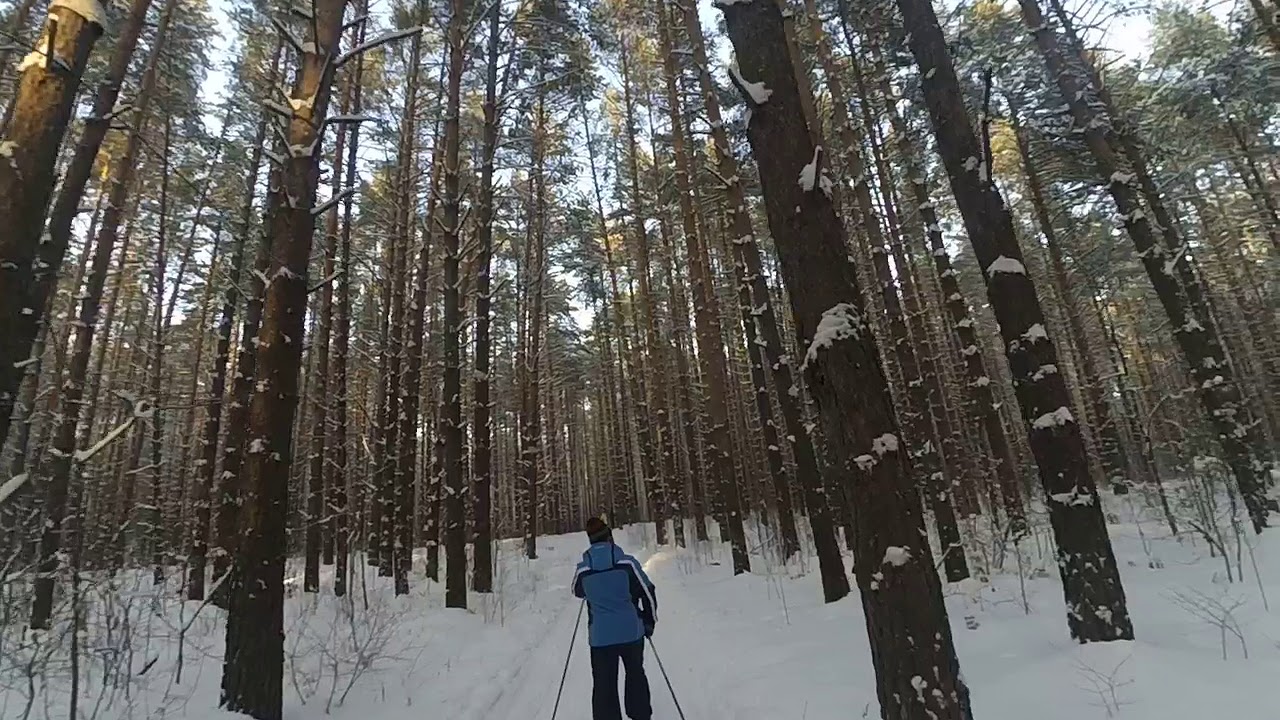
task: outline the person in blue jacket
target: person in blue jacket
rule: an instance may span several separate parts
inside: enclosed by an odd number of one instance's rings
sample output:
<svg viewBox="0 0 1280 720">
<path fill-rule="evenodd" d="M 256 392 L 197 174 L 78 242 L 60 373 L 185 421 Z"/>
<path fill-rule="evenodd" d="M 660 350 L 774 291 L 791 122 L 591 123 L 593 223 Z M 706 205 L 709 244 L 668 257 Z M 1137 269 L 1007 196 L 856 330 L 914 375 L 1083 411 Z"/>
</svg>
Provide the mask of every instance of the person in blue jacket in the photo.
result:
<svg viewBox="0 0 1280 720">
<path fill-rule="evenodd" d="M 619 660 L 625 669 L 624 702 L 627 717 L 633 720 L 650 720 L 652 716 L 649 685 L 643 667 L 644 641 L 653 634 L 656 623 L 655 588 L 638 561 L 615 544 L 609 527 L 601 518 L 593 517 L 586 524 L 586 530 L 591 544 L 577 565 L 573 583 L 574 596 L 585 599 L 588 607 L 588 631 L 593 679 L 592 707 L 594 720 L 622 720 L 617 693 L 617 675 Z"/>
</svg>

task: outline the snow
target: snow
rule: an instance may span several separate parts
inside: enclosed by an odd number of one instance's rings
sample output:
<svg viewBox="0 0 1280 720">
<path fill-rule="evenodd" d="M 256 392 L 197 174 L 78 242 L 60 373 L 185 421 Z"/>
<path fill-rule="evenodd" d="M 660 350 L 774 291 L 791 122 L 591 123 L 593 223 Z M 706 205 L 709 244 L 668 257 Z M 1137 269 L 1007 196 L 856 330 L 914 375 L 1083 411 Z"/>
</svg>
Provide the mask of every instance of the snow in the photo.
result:
<svg viewBox="0 0 1280 720">
<path fill-rule="evenodd" d="M 874 439 L 872 444 L 873 452 L 880 457 L 889 452 L 897 452 L 899 445 L 898 437 L 890 433 L 885 433 Z"/>
<path fill-rule="evenodd" d="M 1043 324 L 1039 323 L 1035 323 L 1022 335 L 1023 339 L 1033 343 L 1048 339 L 1048 335 Z"/>
<path fill-rule="evenodd" d="M 1060 372 L 1055 364 L 1042 364 L 1030 378 L 1034 381 L 1039 381 L 1050 375 Z"/>
<path fill-rule="evenodd" d="M 816 184 L 829 199 L 831 195 L 833 185 L 825 170 L 819 171 L 818 164 L 822 150 L 822 146 L 815 146 L 811 160 L 802 168 L 798 180 L 799 186 L 806 192 L 812 192 Z"/>
<path fill-rule="evenodd" d="M 992 275 L 1003 273 L 1008 274 L 1026 275 L 1026 271 L 1025 266 L 1018 260 L 1001 255 L 987 268 L 987 274 Z"/>
<path fill-rule="evenodd" d="M 1103 496 L 1115 551 L 1138 638 L 1134 641 L 1078 645 L 1066 635 L 1064 600 L 1046 527 L 983 577 L 942 586 L 960 664 L 972 696 L 974 717 L 984 720 L 1176 720 L 1274 717 L 1275 670 L 1280 658 L 1280 616 L 1261 597 L 1280 598 L 1280 535 L 1268 531 L 1256 539 L 1257 571 L 1245 559 L 1243 580 L 1226 582 L 1221 559 L 1190 534 L 1174 540 L 1151 515 L 1129 513 L 1120 499 Z M 411 595 L 399 598 L 374 569 L 355 574 L 347 601 L 331 597 L 333 567 L 323 567 L 320 595 L 297 593 L 302 562 L 294 558 L 286 571 L 284 718 L 349 720 L 547 720 L 571 649 L 559 718 L 590 718 L 590 667 L 583 624 L 573 640 L 580 606 L 567 587 L 585 539 L 577 535 L 539 538 L 539 560 L 521 558 L 519 541 L 499 543 L 494 595 L 469 595 L 469 611 L 443 609 L 443 588 L 422 578 L 423 554 L 415 558 Z M 678 718 L 653 652 L 659 656 L 689 720 L 825 720 L 879 716 L 865 621 L 857 592 L 834 604 L 823 604 L 812 552 L 786 565 L 758 552 L 764 535 L 752 519 L 747 524 L 754 573 L 733 577 L 726 546 L 710 542 L 686 549 L 653 547 L 653 526 L 630 526 L 615 533 L 620 545 L 638 557 L 657 586 L 662 618 L 645 654 L 656 720 Z M 112 584 L 90 585 L 86 631 L 82 696 L 91 710 L 100 694 L 105 698 L 97 720 L 154 717 L 227 720 L 244 717 L 217 710 L 225 615 L 218 607 L 174 601 L 172 589 L 152 590 L 147 572 L 121 573 Z M 27 687 L 20 669 L 32 651 L 21 621 L 6 627 L 0 662 L 2 716 L 21 717 Z M 65 718 L 68 674 L 58 665 L 39 679 L 32 719 Z M 1229 609 L 1245 645 L 1194 609 L 1215 604 Z M 102 691 L 103 667 L 114 657 L 128 690 Z M 882 584 L 907 548 L 891 548 L 870 583 Z M 910 685 L 918 692 L 933 691 L 932 668 L 917 668 Z M 109 607 L 132 621 L 106 632 L 102 612 Z M 177 680 L 177 630 L 185 628 L 185 667 Z M 42 651 L 61 634 L 38 633 Z"/>
<path fill-rule="evenodd" d="M 0 157 L 12 159 L 14 151 L 18 148 L 16 142 L 10 140 L 6 140 L 0 143 Z"/>
<path fill-rule="evenodd" d="M 99 0 L 53 0 L 50 4 L 50 10 L 60 7 L 79 15 L 87 21 L 98 24 L 102 28 L 107 27 L 106 12 Z"/>
<path fill-rule="evenodd" d="M 1086 491 L 1082 492 L 1079 487 L 1073 487 L 1070 492 L 1062 493 L 1055 493 L 1050 495 L 1050 499 L 1054 502 L 1070 506 L 1087 506 L 1092 505 L 1095 501 L 1095 495 Z"/>
<path fill-rule="evenodd" d="M 1033 428 L 1038 429 L 1051 429 L 1059 426 L 1063 426 L 1074 421 L 1074 417 L 1068 408 L 1064 406 L 1061 406 L 1053 411 L 1042 415 L 1033 422 Z"/>
<path fill-rule="evenodd" d="M 850 338 L 857 338 L 865 325 L 856 307 L 849 303 L 839 303 L 824 312 L 806 353 L 805 360 L 801 367 L 802 371 L 817 358 L 818 353 L 822 350 L 830 348 L 837 341 Z"/>
<path fill-rule="evenodd" d="M 886 550 L 882 563 L 887 565 L 902 566 L 908 563 L 913 555 L 907 547 L 893 546 L 889 546 Z"/>
<path fill-rule="evenodd" d="M 15 475 L 0 485 L 0 506 L 27 482 L 29 478 L 28 474 L 24 473 Z"/>
<path fill-rule="evenodd" d="M 750 97 L 752 102 L 756 105 L 762 105 L 768 102 L 772 94 L 772 90 L 766 87 L 763 82 L 748 82 L 742 75 L 740 70 L 736 64 L 729 65 L 729 70 L 739 84 Z"/>
</svg>

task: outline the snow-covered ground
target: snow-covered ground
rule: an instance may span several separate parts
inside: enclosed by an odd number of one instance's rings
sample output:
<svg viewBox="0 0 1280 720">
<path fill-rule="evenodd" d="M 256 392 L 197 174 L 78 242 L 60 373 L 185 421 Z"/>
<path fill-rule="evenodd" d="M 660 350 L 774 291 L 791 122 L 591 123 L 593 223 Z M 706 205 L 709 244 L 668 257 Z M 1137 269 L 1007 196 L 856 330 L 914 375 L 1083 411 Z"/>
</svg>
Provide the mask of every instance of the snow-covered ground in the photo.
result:
<svg viewBox="0 0 1280 720">
<path fill-rule="evenodd" d="M 1079 646 L 1067 636 L 1061 592 L 1044 535 L 1027 539 L 990 580 L 947 587 L 949 609 L 976 718 L 987 720 L 1073 720 L 1114 717 L 1131 720 L 1280 718 L 1280 705 L 1269 693 L 1280 677 L 1280 532 L 1275 528 L 1231 556 L 1232 583 L 1221 557 L 1210 557 L 1206 544 L 1185 534 L 1180 542 L 1154 521 L 1110 525 L 1138 637 L 1137 642 Z M 473 597 L 470 611 L 443 610 L 443 588 L 417 576 L 411 596 L 395 598 L 388 580 L 370 573 L 347 600 L 292 594 L 286 608 L 285 718 L 549 720 L 580 607 L 568 587 L 583 535 L 542 538 L 538 561 L 523 560 L 515 543 L 502 545 L 497 594 Z M 717 543 L 683 550 L 653 547 L 651 526 L 620 530 L 617 542 L 640 558 L 658 587 L 660 620 L 654 640 L 687 719 L 799 720 L 879 717 L 864 627 L 857 594 L 831 606 L 822 604 L 816 569 L 797 562 L 784 567 L 756 553 L 756 574 L 732 577 L 726 549 Z M 217 711 L 222 633 L 220 610 L 194 603 L 158 602 L 146 579 L 131 586 L 91 587 L 82 666 L 81 718 L 178 717 L 206 720 L 239 717 Z M 19 719 L 28 711 L 30 644 L 11 627 L 0 647 L 0 718 Z M 589 719 L 590 676 L 584 626 L 573 646 L 559 718 Z M 37 674 L 30 718 L 67 718 L 67 668 L 61 655 Z M 678 717 L 651 651 L 645 656 L 658 720 Z M 184 626 L 181 664 L 177 635 Z"/>
</svg>

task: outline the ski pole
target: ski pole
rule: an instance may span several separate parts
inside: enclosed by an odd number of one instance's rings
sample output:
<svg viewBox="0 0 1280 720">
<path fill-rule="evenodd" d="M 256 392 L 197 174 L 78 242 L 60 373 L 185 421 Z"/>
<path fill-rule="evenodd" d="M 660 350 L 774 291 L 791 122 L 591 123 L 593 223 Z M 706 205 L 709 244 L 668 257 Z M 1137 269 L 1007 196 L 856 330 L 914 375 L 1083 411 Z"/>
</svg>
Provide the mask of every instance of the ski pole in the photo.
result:
<svg viewBox="0 0 1280 720">
<path fill-rule="evenodd" d="M 572 654 L 573 647 L 576 642 L 576 637 L 580 624 L 583 611 L 586 605 L 586 600 L 583 598 L 575 623 L 574 630 L 565 663 L 560 684 L 552 714 L 551 720 L 555 720 L 563 691 Z"/>
<path fill-rule="evenodd" d="M 668 675 L 654 644 L 650 636 L 649 644 L 671 695 L 681 720 L 686 720 L 685 716 L 679 703 Z"/>
</svg>

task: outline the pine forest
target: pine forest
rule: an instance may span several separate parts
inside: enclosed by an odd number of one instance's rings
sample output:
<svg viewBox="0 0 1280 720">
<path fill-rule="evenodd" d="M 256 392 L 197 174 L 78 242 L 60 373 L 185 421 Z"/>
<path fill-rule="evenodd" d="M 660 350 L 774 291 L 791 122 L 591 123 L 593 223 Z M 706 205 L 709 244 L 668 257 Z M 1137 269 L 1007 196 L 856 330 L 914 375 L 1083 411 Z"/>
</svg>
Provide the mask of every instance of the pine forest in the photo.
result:
<svg viewBox="0 0 1280 720">
<path fill-rule="evenodd" d="M 1280 659 L 1280 487 L 1280 2 L 1270 0 L 116 0 L 2 0 L 0 25 L 0 717 L 17 720 L 164 718 L 536 720 L 591 717 L 601 611 L 573 571 L 601 519 L 663 608 L 640 639 L 655 709 L 625 704 L 632 720 L 684 718 L 954 720 L 1267 718 Z"/>
</svg>

